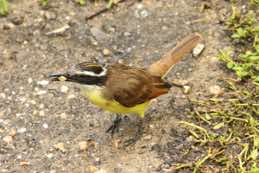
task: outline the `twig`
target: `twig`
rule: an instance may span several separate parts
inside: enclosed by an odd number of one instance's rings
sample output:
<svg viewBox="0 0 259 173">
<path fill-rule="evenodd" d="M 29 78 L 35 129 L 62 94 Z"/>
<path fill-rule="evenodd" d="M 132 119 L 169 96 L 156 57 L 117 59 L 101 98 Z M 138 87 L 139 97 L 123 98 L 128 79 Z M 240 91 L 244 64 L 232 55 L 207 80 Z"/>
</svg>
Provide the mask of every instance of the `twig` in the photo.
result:
<svg viewBox="0 0 259 173">
<path fill-rule="evenodd" d="M 86 22 L 88 20 L 94 19 L 93 18 L 98 16 L 101 15 L 101 14 L 106 12 L 111 9 L 116 5 L 123 2 L 128 1 L 126 0 L 117 0 L 119 1 L 115 3 L 117 4 L 111 6 L 109 9 L 109 7 L 105 7 L 101 9 L 96 12 L 94 12 L 94 13 L 90 15 L 85 18 Z"/>
<path fill-rule="evenodd" d="M 61 35 L 67 30 L 71 27 L 70 26 L 66 24 L 67 25 L 65 25 L 60 28 L 58 28 L 54 30 L 50 31 L 46 33 L 47 36 L 56 35 Z"/>
</svg>

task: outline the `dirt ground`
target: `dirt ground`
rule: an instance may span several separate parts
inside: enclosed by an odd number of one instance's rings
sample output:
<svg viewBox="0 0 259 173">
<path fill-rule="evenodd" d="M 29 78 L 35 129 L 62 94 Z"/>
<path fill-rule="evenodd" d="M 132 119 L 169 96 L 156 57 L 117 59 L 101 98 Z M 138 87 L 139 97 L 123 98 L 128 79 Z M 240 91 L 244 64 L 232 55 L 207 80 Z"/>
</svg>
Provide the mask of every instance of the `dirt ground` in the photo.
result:
<svg viewBox="0 0 259 173">
<path fill-rule="evenodd" d="M 224 72 L 220 68 L 217 58 L 218 50 L 229 45 L 220 22 L 227 12 L 230 5 L 227 1 L 221 0 L 211 1 L 210 8 L 200 11 L 205 1 L 201 0 L 160 0 L 126 1 L 115 8 L 93 19 L 86 21 L 85 17 L 93 13 L 105 5 L 102 1 L 82 7 L 72 1 L 65 0 L 51 1 L 46 9 L 42 8 L 35 0 L 10 1 L 10 14 L 6 17 L 0 17 L 0 154 L 0 173 L 19 173 L 134 173 L 138 172 L 145 173 L 172 172 L 172 165 L 183 162 L 191 162 L 201 156 L 204 151 L 193 145 L 193 141 L 188 136 L 188 132 L 177 123 L 181 120 L 186 120 L 190 118 L 187 112 L 190 106 L 187 97 L 206 97 L 209 93 L 209 87 L 216 85 Z M 114 115 L 97 108 L 80 95 L 78 86 L 67 83 L 50 83 L 46 77 L 49 73 L 59 71 L 80 62 L 97 60 L 101 62 L 111 62 L 120 61 L 140 67 L 146 67 L 172 48 L 183 37 L 194 32 L 200 32 L 204 37 L 206 47 L 203 53 L 198 57 L 188 56 L 174 68 L 169 75 L 169 79 L 177 79 L 186 80 L 190 83 L 191 91 L 188 95 L 178 88 L 172 88 L 170 93 L 160 97 L 154 102 L 148 111 L 144 120 L 143 130 L 134 144 L 125 145 L 126 142 L 136 137 L 139 120 L 134 117 L 124 119 L 119 132 L 112 138 L 105 131 L 111 123 Z M 48 32 L 64 27 L 69 28 L 59 36 Z M 111 51 L 109 55 L 104 56 L 102 51 L 107 48 Z M 187 168 L 178 172 L 191 172 Z M 188 150 L 192 151 L 187 155 L 183 154 Z"/>
</svg>

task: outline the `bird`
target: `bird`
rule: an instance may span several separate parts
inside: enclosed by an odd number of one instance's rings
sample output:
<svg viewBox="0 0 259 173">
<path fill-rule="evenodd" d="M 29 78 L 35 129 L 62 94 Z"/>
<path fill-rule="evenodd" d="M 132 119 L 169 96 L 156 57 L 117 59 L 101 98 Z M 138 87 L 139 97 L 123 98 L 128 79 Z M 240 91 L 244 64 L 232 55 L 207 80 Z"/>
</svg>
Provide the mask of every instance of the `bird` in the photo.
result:
<svg viewBox="0 0 259 173">
<path fill-rule="evenodd" d="M 104 64 L 89 62 L 82 62 L 76 65 L 72 68 L 64 72 L 53 73 L 48 76 L 53 80 L 51 81 L 66 81 L 80 84 L 81 92 L 83 96 L 87 97 L 90 102 L 105 110 L 119 114 L 127 114 L 132 113 L 137 115 L 142 118 L 144 118 L 145 112 L 150 105 L 150 103 L 153 99 L 169 92 L 173 84 L 164 79 L 164 77 L 172 67 L 178 61 L 197 44 L 201 37 L 199 34 L 195 33 L 187 37 L 170 52 L 162 58 L 154 63 L 148 68 L 142 68 L 119 63 L 109 64 Z M 120 116 L 117 115 L 113 123 L 106 131 L 113 134 L 118 127 L 121 120 Z"/>
</svg>

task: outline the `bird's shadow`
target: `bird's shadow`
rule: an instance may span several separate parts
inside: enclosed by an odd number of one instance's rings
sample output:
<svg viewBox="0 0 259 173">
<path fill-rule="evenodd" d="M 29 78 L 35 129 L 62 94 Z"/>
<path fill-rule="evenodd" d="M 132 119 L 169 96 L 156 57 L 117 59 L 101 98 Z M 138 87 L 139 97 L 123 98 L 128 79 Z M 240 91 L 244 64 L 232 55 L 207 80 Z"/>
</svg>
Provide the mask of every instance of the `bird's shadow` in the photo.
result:
<svg viewBox="0 0 259 173">
<path fill-rule="evenodd" d="M 119 125 L 117 130 L 112 133 L 106 134 L 110 136 L 111 140 L 120 140 L 120 148 L 126 148 L 135 145 L 142 137 L 143 136 L 145 127 L 144 124 L 146 124 L 146 118 L 143 119 L 139 117 L 135 116 L 121 116 L 121 121 Z"/>
</svg>

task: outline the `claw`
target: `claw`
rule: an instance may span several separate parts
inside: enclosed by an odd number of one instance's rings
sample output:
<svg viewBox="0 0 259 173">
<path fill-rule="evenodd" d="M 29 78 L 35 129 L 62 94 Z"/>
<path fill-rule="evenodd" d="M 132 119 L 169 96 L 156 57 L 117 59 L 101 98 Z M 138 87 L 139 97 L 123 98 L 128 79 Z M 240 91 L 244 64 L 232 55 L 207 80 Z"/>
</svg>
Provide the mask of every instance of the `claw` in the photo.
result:
<svg viewBox="0 0 259 173">
<path fill-rule="evenodd" d="M 106 130 L 106 133 L 111 133 L 112 137 L 114 133 L 119 131 L 119 127 L 120 123 L 122 120 L 122 118 L 118 115 L 117 114 L 114 121 L 113 119 L 113 122 L 111 126 Z"/>
</svg>

